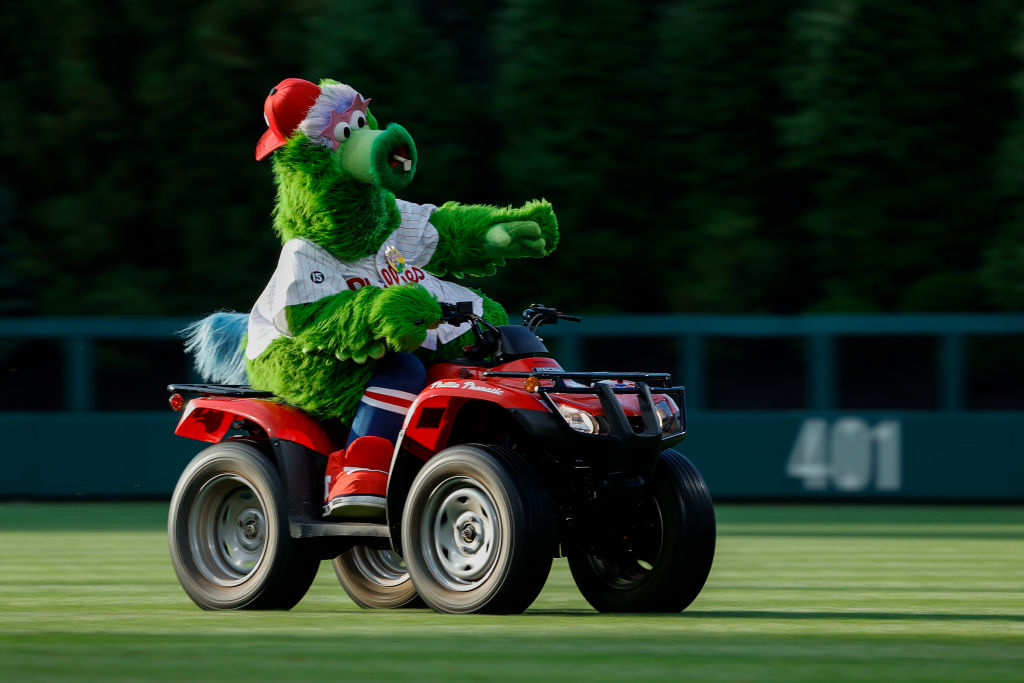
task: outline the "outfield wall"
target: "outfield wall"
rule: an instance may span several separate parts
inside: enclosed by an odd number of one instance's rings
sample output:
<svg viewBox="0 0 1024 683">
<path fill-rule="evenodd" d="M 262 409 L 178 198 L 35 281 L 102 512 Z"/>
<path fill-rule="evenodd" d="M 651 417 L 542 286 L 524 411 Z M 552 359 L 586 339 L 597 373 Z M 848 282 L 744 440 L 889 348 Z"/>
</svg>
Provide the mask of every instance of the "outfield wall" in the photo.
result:
<svg viewBox="0 0 1024 683">
<path fill-rule="evenodd" d="M 593 315 L 580 324 L 548 325 L 541 334 L 566 370 L 669 370 L 686 387 L 690 435 L 681 449 L 698 465 L 717 499 L 784 500 L 797 499 L 1024 502 L 1024 363 L 1018 351 L 1024 338 L 1024 314 L 726 316 L 718 315 Z M 195 381 L 175 333 L 190 321 L 173 318 L 0 318 L 0 429 L 5 436 L 0 454 L 0 498 L 60 498 L 167 497 L 185 464 L 203 445 L 172 435 L 177 415 L 166 408 L 166 382 Z M 892 340 L 895 353 L 877 353 Z"/>
<path fill-rule="evenodd" d="M 1024 413 L 971 414 L 846 412 L 770 414 L 706 413 L 694 415 L 683 451 L 698 465 L 716 499 L 826 499 L 849 500 L 877 499 L 919 501 L 1024 501 L 1024 449 L 1020 443 L 1024 428 Z"/>
<path fill-rule="evenodd" d="M 837 412 L 731 413 L 703 411 L 690 414 L 689 437 L 679 448 L 701 469 L 715 498 L 771 500 L 808 499 L 922 501 L 1024 501 L 1024 462 L 1020 437 L 1024 432 L 1024 413 L 949 415 L 938 413 L 841 413 Z M 172 435 L 177 413 L 0 413 L 0 430 L 6 435 L 0 470 L 0 498 L 59 498 L 168 497 L 181 470 L 203 444 Z"/>
</svg>

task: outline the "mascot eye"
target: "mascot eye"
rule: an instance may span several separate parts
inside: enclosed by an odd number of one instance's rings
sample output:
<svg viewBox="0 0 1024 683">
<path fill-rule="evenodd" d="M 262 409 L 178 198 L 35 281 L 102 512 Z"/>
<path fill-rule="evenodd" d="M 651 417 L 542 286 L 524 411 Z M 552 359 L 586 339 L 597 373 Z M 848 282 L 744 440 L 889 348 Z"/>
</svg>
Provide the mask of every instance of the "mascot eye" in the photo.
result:
<svg viewBox="0 0 1024 683">
<path fill-rule="evenodd" d="M 351 135 L 351 128 L 349 124 L 344 122 L 339 122 L 335 127 L 333 133 L 334 139 L 340 142 L 347 140 Z"/>
<path fill-rule="evenodd" d="M 352 128 L 357 129 L 365 127 L 367 124 L 367 119 L 365 115 L 362 111 L 358 111 L 354 112 L 350 119 L 350 124 Z"/>
</svg>

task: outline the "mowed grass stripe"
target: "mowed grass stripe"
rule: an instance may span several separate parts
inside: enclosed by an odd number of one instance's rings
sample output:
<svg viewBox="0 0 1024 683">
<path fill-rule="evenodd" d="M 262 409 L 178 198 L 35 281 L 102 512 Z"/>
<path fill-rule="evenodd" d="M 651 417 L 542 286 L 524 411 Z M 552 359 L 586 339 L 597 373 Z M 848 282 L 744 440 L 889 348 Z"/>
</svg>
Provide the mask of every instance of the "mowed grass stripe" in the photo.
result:
<svg viewBox="0 0 1024 683">
<path fill-rule="evenodd" d="M 787 680 L 1015 680 L 1024 669 L 1024 546 L 1015 536 L 1024 528 L 1024 508 L 965 508 L 774 506 L 719 506 L 719 548 L 708 586 L 688 611 L 678 615 L 599 615 L 592 611 L 576 590 L 563 559 L 557 561 L 543 593 L 527 614 L 514 616 L 446 616 L 423 610 L 365 611 L 350 603 L 325 562 L 310 592 L 297 608 L 287 613 L 208 613 L 195 608 L 178 585 L 166 553 L 165 504 L 0 505 L 0 680 L 265 680 L 306 676 L 346 677 L 359 679 L 458 680 Z"/>
</svg>

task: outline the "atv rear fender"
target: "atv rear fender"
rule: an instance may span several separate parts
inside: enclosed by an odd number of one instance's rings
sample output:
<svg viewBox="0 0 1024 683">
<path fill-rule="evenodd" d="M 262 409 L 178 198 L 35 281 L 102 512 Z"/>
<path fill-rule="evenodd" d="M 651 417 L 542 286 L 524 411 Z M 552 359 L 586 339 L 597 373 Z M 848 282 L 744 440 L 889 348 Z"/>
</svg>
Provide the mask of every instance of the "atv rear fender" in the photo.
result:
<svg viewBox="0 0 1024 683">
<path fill-rule="evenodd" d="M 184 410 L 175 431 L 177 435 L 206 442 L 215 443 L 222 441 L 230 429 L 244 429 L 245 421 L 256 426 L 270 438 L 293 442 L 327 456 L 335 447 L 333 442 L 319 422 L 301 410 L 266 399 L 210 396 L 200 396 L 190 400 Z"/>
</svg>

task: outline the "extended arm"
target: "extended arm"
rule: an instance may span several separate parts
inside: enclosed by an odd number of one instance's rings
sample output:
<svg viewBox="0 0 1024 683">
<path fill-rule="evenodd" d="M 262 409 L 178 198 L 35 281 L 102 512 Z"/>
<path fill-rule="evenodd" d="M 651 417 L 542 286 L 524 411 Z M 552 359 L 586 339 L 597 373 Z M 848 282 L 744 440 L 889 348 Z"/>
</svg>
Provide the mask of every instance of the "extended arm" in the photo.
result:
<svg viewBox="0 0 1024 683">
<path fill-rule="evenodd" d="M 492 274 L 510 257 L 540 257 L 551 253 L 557 245 L 559 237 L 557 220 L 550 204 L 543 200 L 529 202 L 521 208 L 502 208 L 485 205 L 465 205 L 449 202 L 438 208 L 429 219 L 439 232 L 439 245 L 425 269 L 438 276 L 449 274 L 455 276 Z"/>
</svg>

